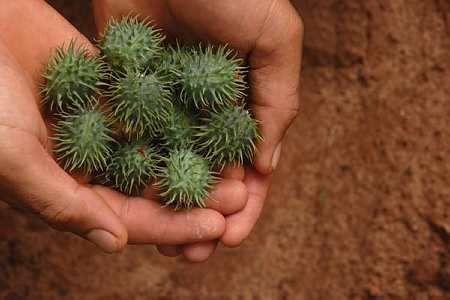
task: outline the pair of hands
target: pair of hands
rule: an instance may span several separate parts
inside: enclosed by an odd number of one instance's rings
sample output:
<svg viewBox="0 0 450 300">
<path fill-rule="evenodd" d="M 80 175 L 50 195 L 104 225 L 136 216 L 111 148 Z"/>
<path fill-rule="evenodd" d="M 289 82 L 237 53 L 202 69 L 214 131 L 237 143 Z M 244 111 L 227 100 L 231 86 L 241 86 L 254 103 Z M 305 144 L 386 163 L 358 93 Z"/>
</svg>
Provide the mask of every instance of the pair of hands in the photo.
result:
<svg viewBox="0 0 450 300">
<path fill-rule="evenodd" d="M 0 13 L 0 145 L 0 199 L 36 213 L 55 228 L 80 235 L 108 252 L 120 251 L 126 244 L 155 244 L 162 255 L 172 256 L 183 255 L 190 261 L 203 261 L 213 253 L 218 241 L 229 247 L 238 246 L 249 234 L 260 214 L 267 194 L 271 175 L 279 160 L 283 135 L 297 114 L 299 98 L 299 80 L 301 59 L 302 23 L 297 13 L 288 0 L 229 0 L 221 1 L 199 0 L 93 0 L 94 16 L 100 33 L 110 17 L 120 18 L 131 13 L 152 19 L 170 38 L 185 41 L 206 41 L 223 44 L 227 43 L 249 62 L 250 68 L 250 98 L 252 111 L 262 124 L 260 130 L 264 140 L 258 144 L 254 167 L 227 167 L 222 175 L 223 181 L 214 188 L 206 208 L 175 212 L 168 208 L 162 208 L 157 201 L 148 201 L 157 197 L 150 188 L 140 197 L 127 197 L 108 188 L 89 184 L 89 179 L 68 174 L 61 169 L 52 157 L 52 145 L 48 138 L 52 131 L 40 112 L 39 85 L 41 81 L 40 73 L 48 60 L 54 47 L 73 39 L 88 46 L 93 52 L 97 51 L 93 45 L 61 16 L 42 0 L 16 0 L 4 5 Z"/>
</svg>

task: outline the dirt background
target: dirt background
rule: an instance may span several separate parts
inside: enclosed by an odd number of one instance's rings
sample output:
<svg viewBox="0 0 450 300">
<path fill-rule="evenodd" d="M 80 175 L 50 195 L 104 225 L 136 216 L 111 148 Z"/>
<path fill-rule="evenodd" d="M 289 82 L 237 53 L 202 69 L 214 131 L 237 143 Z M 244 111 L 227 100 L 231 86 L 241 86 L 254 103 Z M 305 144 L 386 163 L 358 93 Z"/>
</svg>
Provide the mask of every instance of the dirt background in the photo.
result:
<svg viewBox="0 0 450 300">
<path fill-rule="evenodd" d="M 220 249 L 206 264 L 192 265 L 178 259 L 168 259 L 157 254 L 153 247 L 129 247 L 121 255 L 107 256 L 77 238 L 48 229 L 45 225 L 0 204 L 0 299 L 293 299 L 305 300 L 376 299 L 450 299 L 450 73 L 450 2 L 446 0 L 307 0 L 298 3 L 305 22 L 306 32 L 302 87 L 302 113 L 289 132 L 283 151 L 283 157 L 263 214 L 251 237 L 238 249 Z M 60 1 L 49 1 L 63 12 L 82 31 L 92 34 L 92 24 L 87 1 Z"/>
</svg>

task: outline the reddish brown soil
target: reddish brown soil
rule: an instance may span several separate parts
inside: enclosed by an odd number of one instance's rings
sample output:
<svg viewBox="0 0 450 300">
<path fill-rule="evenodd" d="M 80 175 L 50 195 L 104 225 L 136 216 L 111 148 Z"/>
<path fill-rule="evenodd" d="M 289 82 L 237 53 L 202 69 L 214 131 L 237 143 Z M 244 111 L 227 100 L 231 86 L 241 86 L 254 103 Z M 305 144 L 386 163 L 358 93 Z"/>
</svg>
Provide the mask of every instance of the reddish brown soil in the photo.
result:
<svg viewBox="0 0 450 300">
<path fill-rule="evenodd" d="M 450 2 L 446 0 L 372 0 L 364 1 L 342 0 L 304 0 L 300 5 L 306 28 L 301 115 L 287 136 L 282 159 L 264 213 L 250 238 L 238 249 L 221 249 L 205 264 L 195 265 L 162 257 L 151 247 L 129 247 L 123 254 L 112 256 L 102 254 L 93 247 L 73 236 L 52 231 L 46 225 L 0 205 L 0 299 L 297 299 L 301 300 L 380 299 L 450 299 L 450 34 Z M 50 1 L 64 11 L 76 25 L 93 20 L 86 17 L 76 18 L 79 13 L 88 11 L 86 1 Z M 82 31 L 93 31 L 88 25 Z"/>
</svg>

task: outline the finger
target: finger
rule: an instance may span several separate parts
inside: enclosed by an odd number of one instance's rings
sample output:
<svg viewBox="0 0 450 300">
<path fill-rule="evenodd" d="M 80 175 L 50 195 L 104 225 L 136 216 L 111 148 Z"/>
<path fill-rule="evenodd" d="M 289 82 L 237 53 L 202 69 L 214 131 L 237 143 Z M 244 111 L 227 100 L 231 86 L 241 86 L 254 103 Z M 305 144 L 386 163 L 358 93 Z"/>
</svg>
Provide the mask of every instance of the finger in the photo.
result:
<svg viewBox="0 0 450 300">
<path fill-rule="evenodd" d="M 242 180 L 228 179 L 222 179 L 219 183 L 214 186 L 209 195 L 209 199 L 206 200 L 206 207 L 213 209 L 219 212 L 223 215 L 228 215 L 236 212 L 242 209 L 245 205 L 247 201 L 248 195 L 246 186 L 243 184 Z M 154 185 L 151 185 L 145 189 L 143 193 L 143 198 L 150 199 L 158 199 L 158 192 Z"/>
<path fill-rule="evenodd" d="M 297 115 L 299 104 L 299 82 L 301 59 L 301 47 L 303 36 L 303 28 L 300 18 L 294 8 L 285 1 L 279 1 L 274 4 L 272 11 L 249 58 L 249 62 L 251 69 L 249 80 L 250 88 L 251 108 L 256 118 L 261 121 L 260 130 L 263 140 L 257 143 L 257 151 L 254 163 L 258 171 L 263 174 L 270 174 L 276 167 L 278 162 L 282 139 L 286 131 Z"/>
<path fill-rule="evenodd" d="M 239 165 L 231 165 L 231 164 L 225 166 L 221 173 L 221 177 L 227 179 L 229 179 L 244 180 L 245 174 L 244 167 Z"/>
<path fill-rule="evenodd" d="M 244 207 L 247 201 L 247 191 L 245 185 L 239 180 L 222 180 L 214 189 L 210 194 L 210 198 L 207 203 L 207 207 L 214 209 L 225 215 L 228 215 L 240 210 Z M 218 241 L 206 241 L 182 246 L 157 246 L 158 251 L 165 256 L 174 257 L 180 255 L 182 252 L 186 259 L 192 262 L 201 262 L 206 260 L 214 251 Z M 239 175 L 242 167 L 230 167 L 229 172 Z M 154 189 L 148 189 L 147 196 L 154 196 Z"/>
<path fill-rule="evenodd" d="M 186 38 L 189 35 L 185 33 L 185 28 L 182 26 L 177 26 L 172 13 L 170 13 L 170 9 L 166 1 L 147 1 L 143 0 L 139 1 L 127 1 L 105 0 L 93 0 L 92 3 L 95 20 L 98 34 L 101 34 L 104 30 L 109 19 L 113 18 L 117 20 L 129 15 L 133 15 L 150 20 L 160 28 L 163 29 L 168 38 L 177 36 Z"/>
<path fill-rule="evenodd" d="M 245 205 L 247 201 L 247 191 L 245 185 L 239 180 L 222 180 L 214 189 L 211 193 L 207 206 L 220 212 L 225 215 L 229 215 L 242 209 Z M 217 241 L 206 241 L 197 243 L 185 245 L 182 249 L 183 256 L 188 260 L 194 262 L 201 262 L 206 260 L 214 251 L 217 245 Z M 179 246 L 157 246 L 158 249 L 161 254 L 168 256 L 179 256 Z M 243 167 L 230 167 L 224 172 L 229 172 L 230 176 L 228 177 L 240 177 L 240 172 L 244 173 Z"/>
<path fill-rule="evenodd" d="M 183 247 L 181 246 L 171 246 L 163 245 L 159 245 L 156 247 L 160 254 L 161 254 L 168 257 L 176 257 L 182 254 Z"/>
<path fill-rule="evenodd" d="M 206 261 L 214 252 L 217 246 L 218 242 L 219 241 L 215 240 L 213 241 L 208 241 L 202 242 L 186 245 L 183 247 L 183 251 L 182 251 L 184 258 L 191 262 L 198 263 Z"/>
<path fill-rule="evenodd" d="M 128 13 L 132 12 L 132 1 L 123 1 L 101 0 L 93 0 L 92 2 L 93 12 L 95 17 L 95 21 L 98 33 L 103 32 L 106 25 L 110 17 L 111 18 L 119 19 L 123 16 L 126 16 L 128 11 Z"/>
<path fill-rule="evenodd" d="M 165 1 L 153 1 L 150 3 L 143 1 L 127 1 L 105 0 L 93 0 L 92 2 L 96 25 L 98 33 L 102 33 L 104 30 L 107 23 L 110 18 L 119 19 L 125 16 L 131 15 L 135 15 L 143 18 L 147 18 L 162 27 L 166 30 L 170 29 L 172 23 L 171 16 L 167 13 L 168 9 Z M 151 7 L 151 9 L 147 8 Z"/>
<path fill-rule="evenodd" d="M 125 228 L 118 217 L 103 200 L 99 195 L 85 186 L 80 185 L 57 165 L 35 137 L 20 130 L 0 126 L 0 134 L 2 138 L 0 145 L 0 166 L 1 190 L 6 190 L 16 202 L 36 213 L 54 228 L 75 233 L 89 240 L 107 252 L 115 252 L 121 250 L 127 242 L 127 233 Z M 7 141 L 20 141 L 20 143 L 6 142 Z"/>
<path fill-rule="evenodd" d="M 214 188 L 210 195 L 211 199 L 207 203 L 208 207 L 216 210 L 225 215 L 230 215 L 244 208 L 248 198 L 246 186 L 240 180 L 224 179 Z M 217 245 L 217 241 L 207 241 L 203 242 L 185 245 L 183 248 L 183 256 L 188 260 L 192 262 L 201 262 L 207 260 L 213 253 Z M 226 176 L 231 177 L 241 177 L 241 173 L 245 173 L 243 167 L 236 167 L 228 166 L 222 173 L 222 177 L 226 171 L 227 172 Z M 172 249 L 163 248 L 164 253 L 170 254 L 176 251 L 173 246 Z"/>
<path fill-rule="evenodd" d="M 248 201 L 246 207 L 242 210 L 226 218 L 226 230 L 224 234 L 221 238 L 221 242 L 228 247 L 234 247 L 239 246 L 250 233 L 261 213 L 268 190 L 270 181 L 270 175 L 263 175 L 254 170 L 255 169 L 246 168 L 246 177 L 244 182 L 247 186 L 249 195 Z"/>
<path fill-rule="evenodd" d="M 215 210 L 226 216 L 234 213 L 242 209 L 246 205 L 248 197 L 247 188 L 242 181 L 233 179 L 224 179 L 217 184 L 216 184 L 210 193 L 209 198 L 206 203 L 207 207 Z"/>
<path fill-rule="evenodd" d="M 224 180 L 215 188 L 211 194 L 211 198 L 217 201 L 211 200 L 208 203 L 208 207 L 215 209 L 225 215 L 229 215 L 241 210 L 246 205 L 248 196 L 246 187 L 242 182 L 245 172 L 243 166 L 233 166 L 229 165 L 223 170 L 221 175 L 225 178 L 235 178 L 238 180 Z M 202 262 L 207 260 L 215 250 L 217 246 L 217 241 L 207 241 L 203 242 L 185 245 L 183 248 L 183 256 L 188 260 L 192 262 Z M 235 197 L 232 192 L 227 194 L 226 190 L 230 190 L 234 191 Z"/>
<path fill-rule="evenodd" d="M 95 186 L 94 190 L 104 198 L 115 212 L 118 214 L 128 230 L 129 242 L 133 244 L 177 245 L 215 239 L 221 236 L 225 229 L 225 221 L 223 216 L 215 210 L 209 209 L 196 209 L 181 211 L 175 211 L 171 208 L 162 206 L 159 202 L 139 197 L 129 197 L 105 187 L 101 186 Z"/>
<path fill-rule="evenodd" d="M 247 201 L 247 193 L 246 188 L 242 181 L 232 180 L 222 180 L 222 182 L 217 185 L 211 193 L 207 206 L 220 212 L 223 214 L 230 214 L 240 210 L 244 207 Z M 194 262 L 200 262 L 205 260 L 214 252 L 217 241 L 207 241 L 181 246 L 169 246 L 165 245 L 161 246 L 157 246 L 158 251 L 163 255 L 170 257 L 174 257 L 178 256 L 182 253 L 187 260 Z M 145 193 L 146 197 L 154 198 L 156 195 L 154 188 L 148 188 Z M 235 167 L 230 169 L 232 173 L 234 170 L 243 169 L 242 167 Z"/>
<path fill-rule="evenodd" d="M 242 182 L 245 172 L 243 166 L 234 166 L 228 165 L 222 172 L 222 177 L 231 179 L 235 178 L 238 180 L 223 180 L 214 190 L 211 194 L 211 198 L 217 200 L 208 202 L 208 207 L 212 208 L 217 210 L 225 215 L 229 215 L 242 209 L 246 205 L 248 196 L 246 187 Z M 217 241 L 208 241 L 185 245 L 183 248 L 183 256 L 188 260 L 192 262 L 202 262 L 208 259 L 216 249 Z M 226 193 L 227 189 L 234 190 L 235 197 L 232 193 Z"/>
</svg>

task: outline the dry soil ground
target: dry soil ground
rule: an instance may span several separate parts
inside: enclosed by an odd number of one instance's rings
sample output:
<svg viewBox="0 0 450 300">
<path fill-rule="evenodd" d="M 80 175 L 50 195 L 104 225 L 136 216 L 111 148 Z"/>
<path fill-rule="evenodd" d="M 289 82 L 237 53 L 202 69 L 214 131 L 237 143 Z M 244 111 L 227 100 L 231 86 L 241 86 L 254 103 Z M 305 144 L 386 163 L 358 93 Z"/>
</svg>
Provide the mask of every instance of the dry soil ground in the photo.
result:
<svg viewBox="0 0 450 300">
<path fill-rule="evenodd" d="M 380 299 L 450 299 L 450 29 L 450 2 L 446 0 L 305 0 L 298 3 L 305 22 L 306 33 L 302 88 L 302 112 L 287 136 L 282 161 L 263 215 L 250 238 L 238 249 L 222 249 L 205 264 L 195 265 L 162 257 L 151 247 L 129 247 L 122 255 L 108 256 L 73 236 L 52 231 L 45 224 L 0 205 L 0 299 L 297 299 L 301 300 Z M 93 32 L 86 1 L 59 1 L 51 2 L 85 33 Z"/>
</svg>

